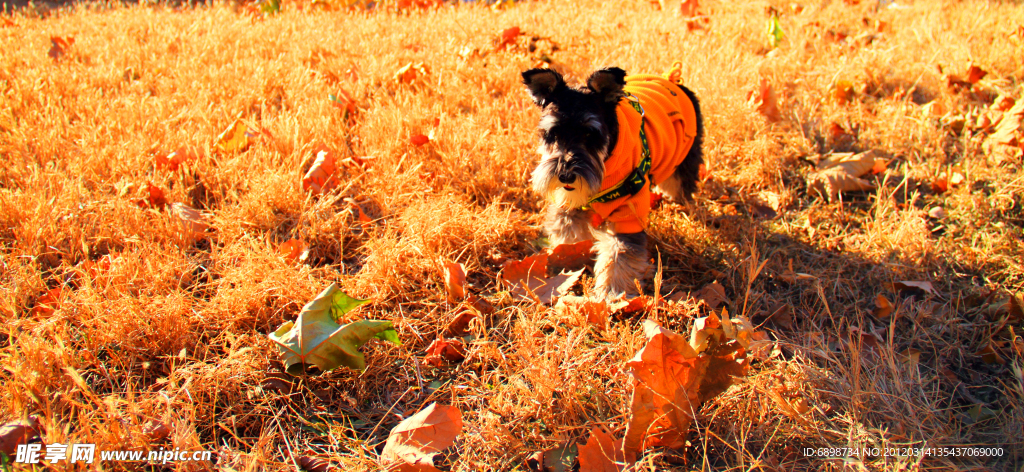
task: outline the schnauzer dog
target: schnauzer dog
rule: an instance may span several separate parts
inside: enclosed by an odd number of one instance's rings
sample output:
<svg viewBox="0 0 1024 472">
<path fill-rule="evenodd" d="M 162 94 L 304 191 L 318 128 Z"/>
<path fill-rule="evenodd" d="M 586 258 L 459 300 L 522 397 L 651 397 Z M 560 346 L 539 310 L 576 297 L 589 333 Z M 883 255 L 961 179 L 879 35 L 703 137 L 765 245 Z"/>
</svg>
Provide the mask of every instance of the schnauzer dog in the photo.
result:
<svg viewBox="0 0 1024 472">
<path fill-rule="evenodd" d="M 638 294 L 638 280 L 644 279 L 650 268 L 645 231 L 651 206 L 651 187 L 655 186 L 675 201 L 691 200 L 696 187 L 702 156 L 703 124 L 699 104 L 695 94 L 679 82 L 679 64 L 666 76 L 648 75 L 627 76 L 620 67 L 597 70 L 580 87 L 568 87 L 558 72 L 547 69 L 532 69 L 521 73 L 532 99 L 544 110 L 539 125 L 541 159 L 531 178 L 533 189 L 550 201 L 544 228 L 552 245 L 575 243 L 582 240 L 595 239 L 598 254 L 595 265 L 597 295 L 607 298 Z"/>
</svg>

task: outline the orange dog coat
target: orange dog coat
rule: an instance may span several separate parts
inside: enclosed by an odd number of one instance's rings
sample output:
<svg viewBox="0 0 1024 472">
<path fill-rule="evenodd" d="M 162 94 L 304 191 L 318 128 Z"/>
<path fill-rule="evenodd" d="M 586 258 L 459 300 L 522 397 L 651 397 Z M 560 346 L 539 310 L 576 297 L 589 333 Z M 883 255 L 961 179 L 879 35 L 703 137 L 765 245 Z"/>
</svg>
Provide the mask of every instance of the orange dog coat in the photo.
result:
<svg viewBox="0 0 1024 472">
<path fill-rule="evenodd" d="M 594 215 L 592 222 L 599 224 L 605 220 L 609 223 L 613 232 L 627 234 L 640 232 L 646 228 L 651 207 L 651 180 L 655 185 L 665 180 L 685 158 L 690 149 L 697 134 L 697 118 L 694 106 L 682 89 L 664 77 L 655 75 L 632 75 L 625 78 L 624 90 L 628 95 L 615 108 L 619 126 L 618 140 L 612 153 L 605 161 L 605 173 L 598 196 L 619 185 L 639 166 L 643 158 L 640 134 L 642 120 L 651 156 L 651 169 L 647 176 L 648 181 L 636 194 L 628 195 L 606 202 L 591 202 L 589 206 Z M 637 112 L 629 102 L 629 94 L 637 98 L 644 114 Z"/>
</svg>

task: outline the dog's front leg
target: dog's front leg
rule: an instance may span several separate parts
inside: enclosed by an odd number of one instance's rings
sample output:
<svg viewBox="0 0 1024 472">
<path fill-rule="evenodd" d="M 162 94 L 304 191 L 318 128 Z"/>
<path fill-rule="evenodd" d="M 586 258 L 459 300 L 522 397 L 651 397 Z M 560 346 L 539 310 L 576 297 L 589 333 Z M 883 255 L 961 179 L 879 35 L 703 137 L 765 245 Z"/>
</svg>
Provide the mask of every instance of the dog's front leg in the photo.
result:
<svg viewBox="0 0 1024 472">
<path fill-rule="evenodd" d="M 586 211 L 577 209 L 565 209 L 557 204 L 550 204 L 548 208 L 544 228 L 548 236 L 551 247 L 555 247 L 561 244 L 571 244 L 585 240 L 593 239 L 593 236 Z"/>
<path fill-rule="evenodd" d="M 595 231 L 598 255 L 595 265 L 596 282 L 595 287 L 596 295 L 608 299 L 624 294 L 628 296 L 639 295 L 635 280 L 643 281 L 650 266 L 647 249 L 647 236 L 645 232 L 626 234 L 612 234 L 599 231 Z"/>
</svg>

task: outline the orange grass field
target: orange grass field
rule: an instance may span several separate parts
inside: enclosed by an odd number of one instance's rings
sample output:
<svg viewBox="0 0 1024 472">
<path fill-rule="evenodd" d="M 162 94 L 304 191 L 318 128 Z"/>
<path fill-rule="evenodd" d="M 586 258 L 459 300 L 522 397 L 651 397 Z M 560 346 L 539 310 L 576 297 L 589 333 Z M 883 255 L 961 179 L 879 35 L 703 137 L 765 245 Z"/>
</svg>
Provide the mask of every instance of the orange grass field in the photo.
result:
<svg viewBox="0 0 1024 472">
<path fill-rule="evenodd" d="M 1024 288 L 1024 175 L 1019 145 L 989 146 L 998 120 L 1015 119 L 1009 107 L 1024 99 L 1024 6 L 1013 1 L 704 1 L 695 20 L 646 0 L 614 2 L 541 0 L 508 4 L 366 9 L 287 2 L 272 16 L 239 4 L 179 9 L 164 5 L 25 9 L 0 19 L 0 425 L 36 417 L 40 443 L 94 443 L 98 450 L 212 450 L 214 461 L 159 464 L 99 461 L 87 467 L 106 470 L 299 470 L 316 457 L 341 470 L 381 470 L 380 451 L 394 426 L 432 402 L 457 406 L 465 428 L 435 462 L 442 471 L 524 470 L 535 452 L 586 439 L 596 425 L 620 439 L 629 416 L 631 380 L 623 366 L 644 344 L 645 317 L 683 334 L 710 306 L 689 295 L 717 281 L 725 288 L 727 312 L 745 315 L 774 342 L 772 354 L 752 363 L 749 374 L 700 408 L 684 449 L 648 448 L 633 470 L 943 470 L 1020 471 L 1024 465 L 1024 319 L 1019 298 Z M 575 83 L 597 68 L 614 64 L 632 72 L 662 72 L 681 60 L 683 81 L 699 95 L 706 119 L 706 177 L 693 205 L 664 202 L 650 220 L 651 258 L 660 258 L 663 302 L 645 314 L 615 315 L 607 328 L 577 323 L 542 305 L 516 300 L 496 281 L 504 263 L 540 252 L 543 201 L 529 189 L 539 113 L 521 86 L 519 72 L 545 62 Z M 403 344 L 367 342 L 365 372 L 343 368 L 300 378 L 284 374 L 272 333 L 332 282 L 351 295 L 373 301 L 345 316 L 392 321 Z M 494 306 L 470 325 L 465 360 L 436 366 L 424 362 L 426 349 L 465 308 L 446 295 L 442 258 L 465 264 L 470 292 Z M 874 151 L 883 166 L 864 177 L 878 189 L 825 198 L 809 190 L 807 178 L 828 153 Z M 302 188 L 320 145 L 366 167 L 338 164 L 338 187 L 319 195 Z M 1001 457 L 884 454 L 885 448 L 1003 448 Z M 253 133 L 245 150 L 217 150 L 218 135 L 239 118 Z M 805 448 L 880 448 L 880 453 L 838 459 L 805 456 Z M 199 235 L 180 222 L 175 204 L 197 208 L 209 229 Z M 766 31 L 769 7 L 778 11 L 783 39 L 772 49 Z M 279 247 L 294 238 L 309 248 L 304 258 L 291 257 Z M 931 282 L 933 290 L 902 290 L 899 281 Z M 576 287 L 577 294 L 594 286 L 590 268 Z M 401 79 L 395 73 L 410 63 L 424 68 Z"/>
</svg>

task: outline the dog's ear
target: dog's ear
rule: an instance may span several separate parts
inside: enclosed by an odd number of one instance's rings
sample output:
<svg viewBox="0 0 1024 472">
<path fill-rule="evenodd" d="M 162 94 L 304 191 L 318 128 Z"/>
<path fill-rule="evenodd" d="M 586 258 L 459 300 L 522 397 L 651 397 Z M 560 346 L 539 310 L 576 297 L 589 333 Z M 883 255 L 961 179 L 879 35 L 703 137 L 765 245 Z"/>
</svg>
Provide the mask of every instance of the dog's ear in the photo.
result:
<svg viewBox="0 0 1024 472">
<path fill-rule="evenodd" d="M 621 68 L 613 67 L 599 70 L 591 74 L 587 81 L 587 87 L 595 93 L 602 97 L 606 102 L 616 102 L 624 95 L 623 90 L 625 83 L 626 72 Z"/>
<path fill-rule="evenodd" d="M 542 107 L 548 104 L 552 94 L 560 88 L 565 87 L 565 83 L 561 75 L 554 71 L 549 69 L 533 68 L 522 73 L 523 82 L 527 87 L 530 94 L 536 103 Z"/>
</svg>

